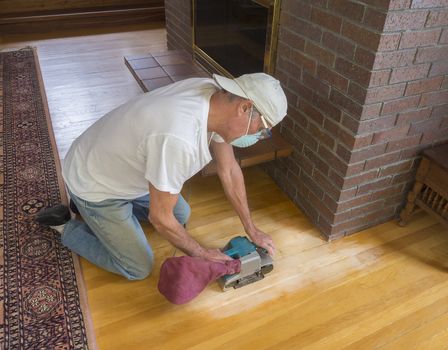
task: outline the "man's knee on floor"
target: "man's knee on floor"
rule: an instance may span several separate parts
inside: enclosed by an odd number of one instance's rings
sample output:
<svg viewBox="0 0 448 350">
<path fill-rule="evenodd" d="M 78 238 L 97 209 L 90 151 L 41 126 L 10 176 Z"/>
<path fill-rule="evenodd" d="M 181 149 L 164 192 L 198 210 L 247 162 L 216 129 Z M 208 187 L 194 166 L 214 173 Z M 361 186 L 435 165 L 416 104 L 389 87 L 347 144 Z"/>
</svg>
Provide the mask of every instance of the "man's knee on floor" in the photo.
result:
<svg viewBox="0 0 448 350">
<path fill-rule="evenodd" d="M 139 262 L 135 262 L 129 265 L 124 268 L 124 276 L 129 280 L 142 280 L 148 277 L 153 269 L 154 261 L 152 254 L 145 259 Z"/>
</svg>

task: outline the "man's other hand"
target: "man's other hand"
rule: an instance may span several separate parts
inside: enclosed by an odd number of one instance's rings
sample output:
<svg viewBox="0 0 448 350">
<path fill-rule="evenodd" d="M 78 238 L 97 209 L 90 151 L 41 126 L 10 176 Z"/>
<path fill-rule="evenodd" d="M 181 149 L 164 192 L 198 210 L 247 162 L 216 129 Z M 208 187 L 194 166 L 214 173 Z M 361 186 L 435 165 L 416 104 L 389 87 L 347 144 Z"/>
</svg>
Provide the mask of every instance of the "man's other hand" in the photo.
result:
<svg viewBox="0 0 448 350">
<path fill-rule="evenodd" d="M 250 234 L 249 235 L 253 243 L 262 248 L 266 249 L 270 256 L 274 256 L 276 250 L 275 245 L 271 237 L 267 234 L 257 229 L 255 231 Z"/>
</svg>

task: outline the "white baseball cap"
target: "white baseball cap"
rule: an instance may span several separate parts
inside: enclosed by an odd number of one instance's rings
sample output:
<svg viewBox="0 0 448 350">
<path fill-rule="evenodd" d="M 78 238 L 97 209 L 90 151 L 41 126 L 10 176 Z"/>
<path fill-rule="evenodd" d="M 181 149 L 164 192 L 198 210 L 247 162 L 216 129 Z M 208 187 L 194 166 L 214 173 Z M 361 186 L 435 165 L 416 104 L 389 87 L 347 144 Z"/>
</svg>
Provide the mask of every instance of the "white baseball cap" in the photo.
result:
<svg viewBox="0 0 448 350">
<path fill-rule="evenodd" d="M 253 101 L 256 108 L 268 122 L 272 127 L 281 122 L 286 115 L 287 111 L 287 101 L 286 96 L 278 80 L 265 73 L 253 73 L 251 74 L 245 74 L 233 79 L 228 78 L 213 73 L 213 77 L 220 87 L 233 94 Z"/>
</svg>

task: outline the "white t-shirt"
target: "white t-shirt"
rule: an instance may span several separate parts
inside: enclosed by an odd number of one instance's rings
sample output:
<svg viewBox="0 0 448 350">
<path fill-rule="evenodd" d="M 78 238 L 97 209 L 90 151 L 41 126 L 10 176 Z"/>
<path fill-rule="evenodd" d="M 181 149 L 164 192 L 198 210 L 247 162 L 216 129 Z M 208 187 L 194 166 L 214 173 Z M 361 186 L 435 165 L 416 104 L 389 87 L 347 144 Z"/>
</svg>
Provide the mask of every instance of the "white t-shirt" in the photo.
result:
<svg viewBox="0 0 448 350">
<path fill-rule="evenodd" d="M 192 78 L 175 83 L 138 96 L 108 113 L 96 122 L 74 141 L 68 152 L 63 165 L 63 177 L 70 191 L 82 199 L 93 202 L 109 199 L 132 199 L 148 194 L 148 181 L 158 190 L 176 194 L 180 192 L 185 181 L 202 169 L 211 159 L 208 145 L 207 124 L 211 95 L 219 88 L 212 78 Z"/>
</svg>

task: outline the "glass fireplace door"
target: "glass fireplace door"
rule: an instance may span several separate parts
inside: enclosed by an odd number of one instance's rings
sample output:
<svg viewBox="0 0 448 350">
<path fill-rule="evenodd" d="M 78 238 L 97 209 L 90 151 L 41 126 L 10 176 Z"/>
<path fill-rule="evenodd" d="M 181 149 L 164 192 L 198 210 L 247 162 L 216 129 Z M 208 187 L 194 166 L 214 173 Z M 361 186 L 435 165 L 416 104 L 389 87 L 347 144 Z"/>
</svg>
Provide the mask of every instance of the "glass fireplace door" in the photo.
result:
<svg viewBox="0 0 448 350">
<path fill-rule="evenodd" d="M 236 76 L 243 74 L 263 71 L 272 72 L 271 54 L 275 51 L 271 38 L 275 36 L 272 32 L 273 26 L 273 19 L 275 12 L 273 1 L 231 0 L 193 0 L 193 25 L 194 51 L 200 62 L 211 66 L 216 70 L 227 75 Z"/>
</svg>

